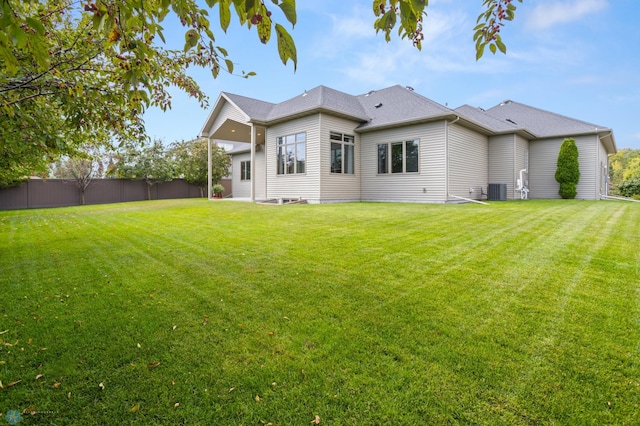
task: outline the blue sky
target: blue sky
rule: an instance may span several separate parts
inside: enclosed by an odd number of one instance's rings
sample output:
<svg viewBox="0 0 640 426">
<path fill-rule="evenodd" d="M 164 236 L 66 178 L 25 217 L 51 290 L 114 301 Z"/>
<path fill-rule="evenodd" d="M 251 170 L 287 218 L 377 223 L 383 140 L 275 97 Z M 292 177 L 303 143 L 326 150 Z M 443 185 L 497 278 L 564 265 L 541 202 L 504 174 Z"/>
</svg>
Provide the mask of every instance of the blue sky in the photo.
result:
<svg viewBox="0 0 640 426">
<path fill-rule="evenodd" d="M 487 109 L 509 99 L 613 129 L 618 148 L 640 148 L 640 2 L 635 0 L 526 0 L 518 6 L 515 21 L 507 25 L 501 34 L 508 48 L 507 55 L 487 53 L 476 63 L 472 28 L 481 9 L 481 0 L 430 0 L 424 27 L 425 38 L 422 51 L 413 48 L 410 42 L 396 38 L 389 43 L 372 28 L 374 19 L 370 0 L 298 0 L 298 23 L 291 33 L 295 40 L 298 53 L 298 67 L 295 73 L 291 63 L 284 67 L 279 59 L 275 38 L 266 46 L 259 43 L 256 33 L 233 24 L 226 34 L 214 26 L 217 43 L 228 50 L 237 70 L 254 71 L 258 75 L 247 79 L 223 73 L 215 80 L 207 70 L 193 70 L 192 75 L 209 96 L 211 108 L 222 91 L 277 103 L 321 85 L 355 95 L 397 84 L 413 87 L 417 93 L 451 108 L 466 104 Z M 196 138 L 209 112 L 200 108 L 196 101 L 174 90 L 172 111 L 150 109 L 145 116 L 148 134 L 167 143 Z M 183 41 L 181 29 L 165 34 Z M 284 17 L 274 9 L 274 18 L 284 23 Z M 216 7 L 210 15 L 218 15 Z"/>
</svg>

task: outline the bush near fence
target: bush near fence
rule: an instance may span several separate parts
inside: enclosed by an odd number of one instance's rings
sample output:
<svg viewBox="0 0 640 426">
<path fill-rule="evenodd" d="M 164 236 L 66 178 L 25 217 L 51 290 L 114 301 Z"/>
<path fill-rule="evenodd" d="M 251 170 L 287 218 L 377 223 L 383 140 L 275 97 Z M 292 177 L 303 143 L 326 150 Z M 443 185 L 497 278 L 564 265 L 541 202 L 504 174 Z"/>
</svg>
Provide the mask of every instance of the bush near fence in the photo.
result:
<svg viewBox="0 0 640 426">
<path fill-rule="evenodd" d="M 0 210 L 59 207 L 81 205 L 81 192 L 74 179 L 30 179 L 19 186 L 10 188 L 0 189 Z M 85 191 L 86 204 L 102 204 L 146 200 L 148 195 L 145 181 L 121 179 L 94 179 Z M 175 179 L 169 182 L 157 184 L 151 187 L 151 199 L 196 198 L 201 197 L 200 188 L 181 179 Z M 231 193 L 231 180 L 224 180 L 220 183 L 225 187 L 225 196 Z"/>
</svg>

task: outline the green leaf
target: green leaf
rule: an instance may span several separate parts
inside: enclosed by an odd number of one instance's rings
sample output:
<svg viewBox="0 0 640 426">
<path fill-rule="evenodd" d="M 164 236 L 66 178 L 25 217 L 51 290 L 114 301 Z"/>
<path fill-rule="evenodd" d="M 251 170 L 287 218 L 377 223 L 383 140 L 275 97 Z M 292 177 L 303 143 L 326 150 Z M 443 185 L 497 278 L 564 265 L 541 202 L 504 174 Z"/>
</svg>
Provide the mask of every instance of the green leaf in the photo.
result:
<svg viewBox="0 0 640 426">
<path fill-rule="evenodd" d="M 162 31 L 158 29 L 157 34 L 160 38 L 162 41 L 162 42 L 166 44 L 166 41 Z"/>
<path fill-rule="evenodd" d="M 295 0 L 283 0 L 281 4 L 278 5 L 283 12 L 288 21 L 295 27 L 297 22 L 296 5 Z"/>
<path fill-rule="evenodd" d="M 241 25 L 244 25 L 247 21 L 247 9 L 246 9 L 244 0 L 232 0 L 236 13 L 239 19 Z"/>
<path fill-rule="evenodd" d="M 31 17 L 27 17 L 25 20 L 28 25 L 40 35 L 43 36 L 45 33 L 45 29 L 41 22 L 40 21 L 36 19 Z"/>
<path fill-rule="evenodd" d="M 428 6 L 428 1 L 426 0 L 411 0 L 411 4 L 415 14 L 418 15 L 424 13 L 424 9 Z"/>
<path fill-rule="evenodd" d="M 395 11 L 391 10 L 388 10 L 383 17 L 384 30 L 388 33 L 395 26 L 397 18 Z"/>
<path fill-rule="evenodd" d="M 489 45 L 490 51 L 494 54 L 495 54 L 497 49 L 495 44 L 491 44 Z"/>
<path fill-rule="evenodd" d="M 385 5 L 386 4 L 386 0 L 374 0 L 372 5 L 374 14 L 376 17 L 380 16 L 382 13 L 380 7 Z"/>
<path fill-rule="evenodd" d="M 224 32 L 226 32 L 230 23 L 230 19 L 231 17 L 229 0 L 220 0 L 219 5 L 220 25 Z"/>
<path fill-rule="evenodd" d="M 233 74 L 234 64 L 230 59 L 226 59 L 225 62 L 226 62 L 227 70 L 230 74 Z"/>
<path fill-rule="evenodd" d="M 261 9 L 262 21 L 259 22 L 257 26 L 258 35 L 260 40 L 265 45 L 270 39 L 272 26 L 272 22 L 270 18 L 266 12 L 266 8 L 263 6 Z"/>
<path fill-rule="evenodd" d="M 184 50 L 185 52 L 192 48 L 196 46 L 199 40 L 199 35 L 197 31 L 193 29 L 189 29 L 185 34 L 185 43 Z"/>
<path fill-rule="evenodd" d="M 506 49 L 507 51 L 506 45 L 502 42 L 501 38 L 498 37 L 495 42 L 499 50 L 504 54 L 506 54 Z"/>
<path fill-rule="evenodd" d="M 17 47 L 21 49 L 26 45 L 27 41 L 27 35 L 22 29 L 18 27 L 14 27 L 12 37 L 13 35 L 14 42 Z"/>
<path fill-rule="evenodd" d="M 275 27 L 278 41 L 278 51 L 283 64 L 287 65 L 286 64 L 289 59 L 291 59 L 294 65 L 294 72 L 297 67 L 297 53 L 295 44 L 291 36 L 282 25 L 276 23 Z"/>
<path fill-rule="evenodd" d="M 476 60 L 478 60 L 482 57 L 484 53 L 485 43 L 481 43 L 476 45 Z"/>
</svg>

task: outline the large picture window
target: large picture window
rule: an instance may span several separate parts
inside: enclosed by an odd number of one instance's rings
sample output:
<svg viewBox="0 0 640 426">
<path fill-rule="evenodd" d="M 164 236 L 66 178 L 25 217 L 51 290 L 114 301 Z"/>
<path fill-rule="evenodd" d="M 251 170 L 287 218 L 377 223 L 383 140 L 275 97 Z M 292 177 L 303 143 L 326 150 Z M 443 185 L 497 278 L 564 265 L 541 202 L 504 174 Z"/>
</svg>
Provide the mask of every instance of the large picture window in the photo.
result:
<svg viewBox="0 0 640 426">
<path fill-rule="evenodd" d="M 243 181 L 250 180 L 251 178 L 251 161 L 243 161 L 240 163 L 241 167 L 241 174 L 240 179 Z"/>
<path fill-rule="evenodd" d="M 412 140 L 410 141 L 385 143 L 378 145 L 378 159 L 377 164 L 378 170 L 378 174 L 396 173 L 415 173 L 419 171 L 419 140 Z"/>
<path fill-rule="evenodd" d="M 289 135 L 277 138 L 277 173 L 281 175 L 294 174 L 302 174 L 306 172 L 306 133 L 296 133 L 298 134 Z"/>
<path fill-rule="evenodd" d="M 355 167 L 354 154 L 354 136 L 344 134 L 335 132 L 330 132 L 330 167 L 331 173 L 354 174 Z"/>
</svg>

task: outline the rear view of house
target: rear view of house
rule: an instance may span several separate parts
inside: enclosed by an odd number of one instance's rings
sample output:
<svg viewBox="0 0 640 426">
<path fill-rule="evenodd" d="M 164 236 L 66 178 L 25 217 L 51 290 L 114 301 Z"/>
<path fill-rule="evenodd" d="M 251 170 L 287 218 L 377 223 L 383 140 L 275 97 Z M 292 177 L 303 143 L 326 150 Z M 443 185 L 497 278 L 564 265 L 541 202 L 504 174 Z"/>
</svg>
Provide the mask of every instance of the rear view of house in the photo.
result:
<svg viewBox="0 0 640 426">
<path fill-rule="evenodd" d="M 559 198 L 558 185 L 554 178 L 557 157 L 563 138 L 574 138 L 578 147 L 581 174 L 577 199 L 598 199 L 607 193 L 608 155 L 616 152 L 615 140 L 611 129 L 549 112 L 508 100 L 487 110 L 466 105 L 452 110 L 416 93 L 411 88 L 396 86 L 356 96 L 320 86 L 283 102 L 276 104 L 222 92 L 200 133 L 212 143 L 220 141 L 241 142 L 241 148 L 233 150 L 232 196 L 254 200 L 277 199 L 304 199 L 312 203 L 359 201 L 391 201 L 445 203 L 499 196 L 494 199 L 517 199 L 524 193 L 530 198 Z"/>
</svg>

